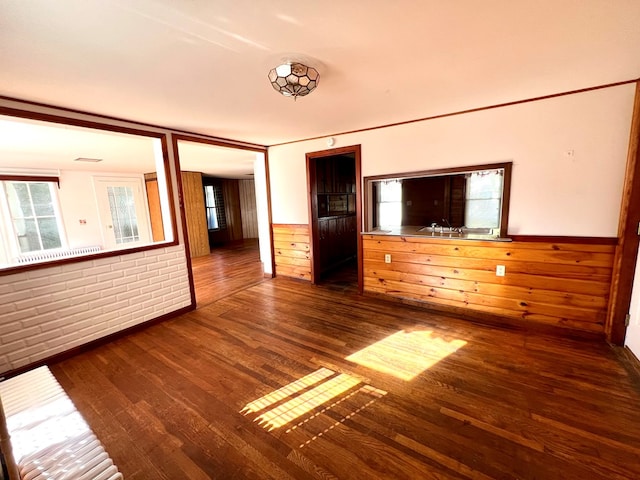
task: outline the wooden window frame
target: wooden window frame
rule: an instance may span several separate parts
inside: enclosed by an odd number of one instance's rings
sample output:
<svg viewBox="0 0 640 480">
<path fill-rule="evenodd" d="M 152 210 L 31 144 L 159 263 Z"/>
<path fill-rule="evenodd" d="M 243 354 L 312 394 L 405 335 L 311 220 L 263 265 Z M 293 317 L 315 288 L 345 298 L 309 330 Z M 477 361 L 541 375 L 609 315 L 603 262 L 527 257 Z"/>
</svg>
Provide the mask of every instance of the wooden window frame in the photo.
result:
<svg viewBox="0 0 640 480">
<path fill-rule="evenodd" d="M 486 170 L 504 169 L 503 188 L 503 193 L 501 207 L 500 228 L 499 237 L 503 238 L 508 236 L 508 223 L 510 199 L 512 168 L 514 162 L 503 162 L 499 163 L 437 169 L 409 172 L 387 174 L 363 177 L 364 193 L 364 214 L 365 222 L 369 217 L 370 201 L 369 184 L 374 181 L 393 179 L 415 178 L 419 177 L 440 176 Z M 366 225 L 367 229 L 370 226 Z"/>
<path fill-rule="evenodd" d="M 74 126 L 117 133 L 136 135 L 160 140 L 165 173 L 167 193 L 169 200 L 170 219 L 167 219 L 173 232 L 173 240 L 149 244 L 147 245 L 102 252 L 29 264 L 14 265 L 4 268 L 0 268 L 0 276 L 10 275 L 22 272 L 44 269 L 67 264 L 85 262 L 91 260 L 120 256 L 174 246 L 179 244 L 174 197 L 171 178 L 171 166 L 169 160 L 167 134 L 165 133 L 111 124 L 31 111 L 8 107 L 0 106 L 0 115 L 14 117 L 18 119 L 35 120 L 56 124 Z M 9 175 L 13 179 L 28 179 L 41 181 L 46 178 L 54 179 L 59 187 L 59 177 Z"/>
</svg>

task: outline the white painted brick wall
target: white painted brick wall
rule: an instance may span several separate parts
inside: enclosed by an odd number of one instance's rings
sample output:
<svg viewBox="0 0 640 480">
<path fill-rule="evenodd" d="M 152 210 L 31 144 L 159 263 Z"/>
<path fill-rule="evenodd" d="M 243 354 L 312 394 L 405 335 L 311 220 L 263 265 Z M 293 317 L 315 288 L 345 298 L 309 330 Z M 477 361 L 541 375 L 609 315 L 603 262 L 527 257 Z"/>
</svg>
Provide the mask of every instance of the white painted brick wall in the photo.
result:
<svg viewBox="0 0 640 480">
<path fill-rule="evenodd" d="M 0 276 L 0 374 L 43 359 L 88 342 L 177 310 L 190 304 L 190 296 L 186 258 L 183 245 L 159 249 L 18 273 L 13 275 Z"/>
</svg>

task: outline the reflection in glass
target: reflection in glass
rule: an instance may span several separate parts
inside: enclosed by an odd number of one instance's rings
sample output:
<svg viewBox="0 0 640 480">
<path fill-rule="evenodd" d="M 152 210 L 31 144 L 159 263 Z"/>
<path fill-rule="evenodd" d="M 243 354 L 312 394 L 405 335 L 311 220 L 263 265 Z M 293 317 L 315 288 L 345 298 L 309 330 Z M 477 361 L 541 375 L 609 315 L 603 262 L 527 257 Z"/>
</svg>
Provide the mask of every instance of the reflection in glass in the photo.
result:
<svg viewBox="0 0 640 480">
<path fill-rule="evenodd" d="M 46 218 L 39 218 L 37 222 L 43 249 L 46 250 L 48 249 L 61 248 L 61 241 L 59 233 L 57 220 L 53 217 Z"/>
<path fill-rule="evenodd" d="M 35 220 L 36 219 L 14 219 L 17 232 L 19 245 L 22 253 L 37 251 L 42 249 L 41 247 L 39 235 Z"/>
<path fill-rule="evenodd" d="M 28 217 L 32 216 L 31 202 L 29 196 L 27 183 L 11 182 L 7 184 L 8 190 L 8 194 L 11 198 L 12 192 L 15 196 L 12 202 L 10 197 L 10 207 L 12 211 L 12 215 L 14 219 Z"/>
<path fill-rule="evenodd" d="M 29 187 L 31 193 L 35 214 L 37 216 L 54 216 L 54 211 L 49 185 L 45 183 L 30 183 Z"/>
</svg>

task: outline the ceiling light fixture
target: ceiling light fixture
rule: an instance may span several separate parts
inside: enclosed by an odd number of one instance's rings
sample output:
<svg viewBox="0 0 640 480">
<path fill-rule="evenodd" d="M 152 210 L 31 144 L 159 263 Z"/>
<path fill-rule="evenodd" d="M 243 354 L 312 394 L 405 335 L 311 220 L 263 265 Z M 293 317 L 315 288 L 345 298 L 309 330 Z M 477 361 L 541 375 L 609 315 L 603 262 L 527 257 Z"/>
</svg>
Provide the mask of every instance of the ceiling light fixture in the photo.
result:
<svg viewBox="0 0 640 480">
<path fill-rule="evenodd" d="M 298 62 L 291 62 L 279 65 L 270 71 L 268 77 L 274 89 L 283 95 L 289 97 L 293 97 L 295 101 L 299 96 L 305 96 L 315 89 L 319 80 L 319 74 L 316 69 Z"/>
</svg>

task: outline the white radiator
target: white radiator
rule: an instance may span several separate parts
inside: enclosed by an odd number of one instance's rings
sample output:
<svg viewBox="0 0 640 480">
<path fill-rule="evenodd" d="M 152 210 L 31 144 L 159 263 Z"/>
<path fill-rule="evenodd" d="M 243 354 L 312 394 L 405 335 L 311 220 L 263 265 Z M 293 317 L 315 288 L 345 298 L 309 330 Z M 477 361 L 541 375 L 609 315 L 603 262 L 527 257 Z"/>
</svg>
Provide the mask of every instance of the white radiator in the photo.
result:
<svg viewBox="0 0 640 480">
<path fill-rule="evenodd" d="M 16 263 L 23 264 L 44 261 L 66 258 L 96 253 L 102 250 L 100 246 L 88 246 L 86 247 L 81 247 L 70 249 L 58 250 L 45 250 L 23 254 L 16 258 Z"/>
<path fill-rule="evenodd" d="M 13 453 L 22 480 L 50 480 L 54 479 L 77 480 L 123 480 L 122 476 L 100 443 L 55 378 L 47 367 L 41 367 L 0 383 L 0 397 L 4 406 L 7 428 L 10 436 Z"/>
</svg>

